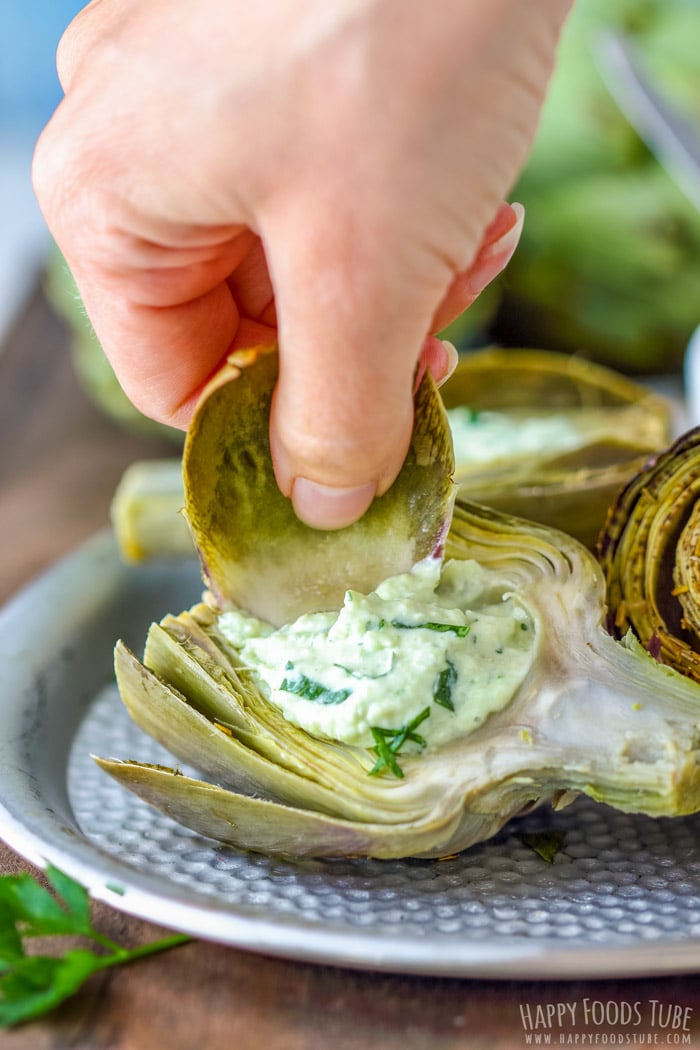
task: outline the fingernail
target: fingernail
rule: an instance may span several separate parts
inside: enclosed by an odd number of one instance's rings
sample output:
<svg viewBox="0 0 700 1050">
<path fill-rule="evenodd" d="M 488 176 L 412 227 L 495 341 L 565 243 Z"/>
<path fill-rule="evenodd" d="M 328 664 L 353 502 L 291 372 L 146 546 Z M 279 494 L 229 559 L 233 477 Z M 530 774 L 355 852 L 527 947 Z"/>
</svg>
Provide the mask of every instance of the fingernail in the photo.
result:
<svg viewBox="0 0 700 1050">
<path fill-rule="evenodd" d="M 426 370 L 430 370 L 435 383 L 439 386 L 447 380 L 457 366 L 459 359 L 458 351 L 452 343 L 446 340 L 441 340 L 431 335 L 425 341 L 420 355 L 413 387 L 414 395 L 419 387 Z"/>
<path fill-rule="evenodd" d="M 376 493 L 376 483 L 372 482 L 356 487 L 333 487 L 317 483 L 304 478 L 297 477 L 293 482 L 291 494 L 292 503 L 296 514 L 306 524 L 316 528 L 329 530 L 342 528 L 358 520 L 369 507 Z"/>
<path fill-rule="evenodd" d="M 443 346 L 445 357 L 443 373 L 436 381 L 440 385 L 450 377 L 459 363 L 459 354 L 457 349 L 454 344 L 447 340 L 441 340 Z"/>
<path fill-rule="evenodd" d="M 486 244 L 482 247 L 467 277 L 467 287 L 472 297 L 472 302 L 503 271 L 516 249 L 524 223 L 524 207 L 520 204 L 516 203 L 509 206 L 515 215 L 513 224 L 496 240 Z"/>
<path fill-rule="evenodd" d="M 495 241 L 484 247 L 482 254 L 484 259 L 504 255 L 509 259 L 517 247 L 523 227 L 525 211 L 522 204 L 516 202 L 509 205 L 515 214 L 515 220 L 512 226 Z"/>
</svg>

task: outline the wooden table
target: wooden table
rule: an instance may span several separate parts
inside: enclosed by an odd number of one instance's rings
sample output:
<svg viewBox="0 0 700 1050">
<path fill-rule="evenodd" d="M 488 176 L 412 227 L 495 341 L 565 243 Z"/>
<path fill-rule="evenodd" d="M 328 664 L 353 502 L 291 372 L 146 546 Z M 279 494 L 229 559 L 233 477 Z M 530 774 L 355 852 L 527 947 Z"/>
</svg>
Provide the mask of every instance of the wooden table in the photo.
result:
<svg viewBox="0 0 700 1050">
<path fill-rule="evenodd" d="M 209 943 L 196 942 L 128 967 L 99 974 L 73 999 L 48 1018 L 0 1036 L 0 1047 L 12 1050 L 221 1050 L 351 1050 L 458 1050 L 506 1050 L 526 1046 L 521 1012 L 587 999 L 631 1004 L 656 999 L 686 1012 L 689 1041 L 675 1044 L 700 1047 L 700 983 L 694 975 L 640 980 L 546 982 L 453 980 L 367 973 L 269 958 Z M 67 335 L 38 288 L 15 325 L 0 356 L 0 601 L 107 522 L 109 500 L 122 469 L 136 457 L 171 452 L 171 446 L 128 435 L 98 413 L 81 392 L 70 366 Z M 95 908 L 97 925 L 123 944 L 136 945 L 163 935 L 157 928 L 100 905 Z M 4 872 L 26 867 L 25 863 L 0 844 L 0 866 Z M 655 1034 L 651 1029 L 628 1027 L 629 1044 Z M 583 1035 L 596 1033 L 580 1024 L 571 1030 L 583 1046 Z M 666 1045 L 666 1032 L 655 1029 L 658 1045 Z M 560 1044 L 556 1028 L 551 1045 Z"/>
</svg>

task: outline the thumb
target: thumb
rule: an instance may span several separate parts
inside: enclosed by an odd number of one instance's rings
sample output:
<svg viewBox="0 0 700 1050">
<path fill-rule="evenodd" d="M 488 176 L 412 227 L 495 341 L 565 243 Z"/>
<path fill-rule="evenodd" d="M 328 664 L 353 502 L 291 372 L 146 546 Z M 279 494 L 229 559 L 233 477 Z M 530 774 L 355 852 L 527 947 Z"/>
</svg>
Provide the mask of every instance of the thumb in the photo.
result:
<svg viewBox="0 0 700 1050">
<path fill-rule="evenodd" d="M 277 481 L 282 492 L 291 498 L 297 515 L 308 524 L 325 529 L 342 527 L 360 518 L 375 497 L 388 489 L 402 466 L 410 441 L 413 418 L 413 379 L 418 358 L 432 318 L 450 283 L 450 272 L 439 260 L 430 273 L 421 273 L 416 261 L 389 250 L 386 239 L 368 231 L 367 212 L 354 224 L 349 216 L 343 224 L 336 213 L 331 224 L 318 221 L 318 203 L 313 224 L 289 230 L 290 214 L 286 212 L 283 230 L 275 223 L 275 236 L 266 240 L 266 251 L 275 293 L 279 328 L 280 372 L 271 415 L 270 442 Z"/>
</svg>

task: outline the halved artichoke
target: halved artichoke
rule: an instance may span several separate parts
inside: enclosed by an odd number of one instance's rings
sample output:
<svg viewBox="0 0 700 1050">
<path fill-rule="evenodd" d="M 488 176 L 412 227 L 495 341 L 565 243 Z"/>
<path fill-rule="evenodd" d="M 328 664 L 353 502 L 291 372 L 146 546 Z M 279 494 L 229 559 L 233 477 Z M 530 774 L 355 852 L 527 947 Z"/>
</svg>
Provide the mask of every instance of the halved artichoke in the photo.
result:
<svg viewBox="0 0 700 1050">
<path fill-rule="evenodd" d="M 579 357 L 549 351 L 489 349 L 463 356 L 454 374 L 441 389 L 455 439 L 456 472 L 460 495 L 503 511 L 560 528 L 594 548 L 608 508 L 621 486 L 639 469 L 650 454 L 665 447 L 670 439 L 670 406 L 666 400 L 620 374 Z"/>
<path fill-rule="evenodd" d="M 260 401 L 268 400 L 274 379 L 274 359 L 265 353 L 236 380 L 220 382 L 199 410 L 187 457 L 188 511 L 204 553 L 209 600 L 150 629 L 143 664 L 120 643 L 115 654 L 120 693 L 133 719 L 175 755 L 211 779 L 211 783 L 171 768 L 100 758 L 101 767 L 142 798 L 198 832 L 242 848 L 301 856 L 367 855 L 382 858 L 448 855 L 492 835 L 511 817 L 544 800 L 563 806 L 580 792 L 624 810 L 659 815 L 685 814 L 700 808 L 700 686 L 655 662 L 637 643 L 615 641 L 604 628 L 604 581 L 599 566 L 584 547 L 563 533 L 458 501 L 443 553 L 450 559 L 476 559 L 494 597 L 514 594 L 534 627 L 533 660 L 511 700 L 476 728 L 441 746 L 401 756 L 401 777 L 375 773 L 377 754 L 368 748 L 317 738 L 292 724 L 265 697 L 257 681 L 219 627 L 219 608 L 245 596 L 276 617 L 275 578 L 288 609 L 326 603 L 325 573 L 331 564 L 335 586 L 368 562 L 383 567 L 390 564 L 396 542 L 413 558 L 443 547 L 445 514 L 451 495 L 446 421 L 432 383 L 424 382 L 417 403 L 416 439 L 400 485 L 388 494 L 373 524 L 324 535 L 297 524 L 289 508 L 281 512 L 266 447 Z M 315 583 L 285 592 L 297 577 L 321 571 Z M 406 529 L 406 521 L 424 523 L 419 543 Z M 262 591 L 255 592 L 257 560 L 265 567 Z M 293 540 L 293 564 L 284 561 L 289 527 Z M 236 561 L 237 542 L 243 551 L 243 570 Z M 255 528 L 259 523 L 261 548 L 257 549 Z M 343 565 L 332 562 L 339 550 Z"/>
<path fill-rule="evenodd" d="M 698 573 L 700 560 L 700 427 L 684 434 L 666 450 L 650 459 L 642 470 L 630 480 L 612 507 L 599 543 L 599 558 L 607 581 L 610 631 L 619 637 L 631 628 L 644 646 L 659 660 L 700 682 L 700 579 Z"/>
</svg>

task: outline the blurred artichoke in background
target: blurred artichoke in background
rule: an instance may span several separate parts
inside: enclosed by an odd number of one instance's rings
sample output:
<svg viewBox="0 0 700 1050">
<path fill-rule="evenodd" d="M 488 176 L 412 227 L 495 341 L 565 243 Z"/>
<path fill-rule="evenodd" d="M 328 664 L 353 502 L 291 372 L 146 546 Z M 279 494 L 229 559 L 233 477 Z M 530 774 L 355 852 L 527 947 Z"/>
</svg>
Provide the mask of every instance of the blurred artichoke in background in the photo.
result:
<svg viewBox="0 0 700 1050">
<path fill-rule="evenodd" d="M 526 220 L 521 242 L 506 271 L 490 292 L 487 315 L 466 313 L 446 334 L 461 346 L 491 342 L 585 352 L 594 359 L 633 374 L 675 371 L 698 317 L 698 289 L 700 285 L 700 216 L 665 172 L 618 109 L 599 74 L 594 54 L 597 34 L 607 25 L 621 30 L 637 44 L 646 69 L 662 89 L 665 97 L 700 127 L 700 9 L 695 0 L 578 0 L 564 33 L 554 75 L 531 156 L 510 198 L 525 204 Z"/>
<path fill-rule="evenodd" d="M 66 324 L 70 334 L 70 348 L 74 370 L 83 389 L 100 410 L 126 429 L 148 436 L 164 436 L 175 445 L 181 445 L 185 437 L 181 431 L 156 422 L 142 414 L 132 403 L 122 389 L 106 356 L 103 351 L 85 311 L 75 282 L 61 253 L 54 246 L 46 262 L 45 292 L 53 308 Z"/>
</svg>

